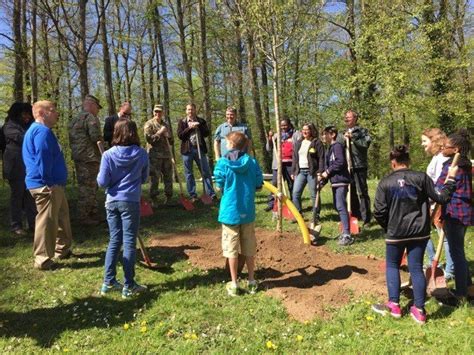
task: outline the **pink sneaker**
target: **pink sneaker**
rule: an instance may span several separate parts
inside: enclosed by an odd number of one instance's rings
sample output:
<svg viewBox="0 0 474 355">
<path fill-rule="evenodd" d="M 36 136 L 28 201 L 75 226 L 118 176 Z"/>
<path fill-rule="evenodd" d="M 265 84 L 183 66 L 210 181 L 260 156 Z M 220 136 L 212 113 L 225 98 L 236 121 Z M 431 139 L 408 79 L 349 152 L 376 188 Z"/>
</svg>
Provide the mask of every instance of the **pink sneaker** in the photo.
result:
<svg viewBox="0 0 474 355">
<path fill-rule="evenodd" d="M 384 316 L 389 312 L 391 316 L 395 318 L 400 318 L 402 315 L 401 309 L 399 305 L 399 304 L 390 301 L 385 304 L 376 304 L 372 305 L 372 310 L 375 312 L 380 314 Z"/>
<path fill-rule="evenodd" d="M 413 304 L 410 309 L 410 314 L 413 319 L 418 323 L 421 324 L 425 324 L 426 322 L 426 313 L 424 309 L 419 309 L 415 306 Z"/>
</svg>

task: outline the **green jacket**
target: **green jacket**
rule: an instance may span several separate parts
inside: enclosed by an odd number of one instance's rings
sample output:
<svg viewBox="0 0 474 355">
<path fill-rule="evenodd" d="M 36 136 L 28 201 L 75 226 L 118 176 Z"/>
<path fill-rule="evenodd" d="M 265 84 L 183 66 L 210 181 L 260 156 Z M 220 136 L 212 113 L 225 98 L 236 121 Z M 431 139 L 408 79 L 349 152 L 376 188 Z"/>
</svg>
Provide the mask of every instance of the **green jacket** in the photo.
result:
<svg viewBox="0 0 474 355">
<path fill-rule="evenodd" d="M 99 119 L 93 115 L 87 112 L 82 112 L 74 118 L 69 124 L 68 128 L 69 134 L 69 140 L 72 153 L 72 157 L 75 162 L 100 162 L 101 158 L 100 152 L 97 146 L 97 142 L 103 140 L 100 125 Z"/>
<path fill-rule="evenodd" d="M 354 169 L 363 168 L 368 169 L 368 157 L 367 152 L 372 140 L 367 129 L 358 126 L 354 126 L 351 131 L 352 135 L 351 144 L 351 148 L 352 166 Z M 345 146 L 345 140 L 343 134 L 339 134 L 336 140 Z"/>
<path fill-rule="evenodd" d="M 160 124 L 154 117 L 145 123 L 144 128 L 144 135 L 147 142 L 147 150 L 150 156 L 157 158 L 171 158 L 171 152 L 168 143 L 171 144 L 171 140 L 165 136 L 167 134 L 158 134 L 158 132 L 164 125 L 167 129 L 170 135 L 171 131 L 167 124 L 163 120 Z"/>
</svg>

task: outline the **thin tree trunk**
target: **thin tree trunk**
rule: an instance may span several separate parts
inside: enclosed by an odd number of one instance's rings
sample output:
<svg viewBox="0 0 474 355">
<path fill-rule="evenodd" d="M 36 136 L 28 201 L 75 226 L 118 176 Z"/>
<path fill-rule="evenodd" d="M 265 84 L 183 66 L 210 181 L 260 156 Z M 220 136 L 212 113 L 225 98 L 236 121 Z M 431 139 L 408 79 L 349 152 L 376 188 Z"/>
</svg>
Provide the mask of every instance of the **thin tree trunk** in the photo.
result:
<svg viewBox="0 0 474 355">
<path fill-rule="evenodd" d="M 151 23 L 148 23 L 148 29 L 147 31 L 150 45 L 151 51 L 148 61 L 148 89 L 150 104 L 151 109 L 155 103 L 154 88 L 154 61 L 156 53 L 156 44 L 153 36 L 152 31 Z M 159 67 L 159 62 L 157 62 L 156 66 Z"/>
<path fill-rule="evenodd" d="M 271 126 L 269 108 L 269 90 L 268 85 L 267 66 L 266 62 L 265 57 L 263 57 L 261 65 L 261 69 L 262 91 L 261 89 L 263 101 L 262 103 L 263 105 L 263 116 L 267 131 L 268 130 L 269 130 Z"/>
<path fill-rule="evenodd" d="M 36 102 L 38 99 L 38 83 L 37 60 L 37 0 L 32 0 L 32 13 L 31 22 L 32 30 L 31 34 L 32 42 L 32 49 L 31 53 L 32 65 L 31 70 L 32 98 L 32 102 Z"/>
<path fill-rule="evenodd" d="M 53 76 L 52 72 L 50 55 L 49 48 L 48 25 L 48 18 L 46 14 L 42 14 L 41 19 L 41 37 L 43 46 L 42 49 L 42 55 L 44 62 L 45 72 L 45 76 L 42 80 L 47 84 L 46 87 L 45 94 L 46 98 L 52 98 L 52 90 Z"/>
<path fill-rule="evenodd" d="M 80 28 L 79 30 L 80 38 L 78 58 L 79 76 L 80 85 L 81 89 L 81 94 L 82 100 L 89 93 L 88 74 L 88 69 L 87 65 L 88 60 L 86 40 L 86 10 L 87 0 L 79 0 L 79 18 Z"/>
<path fill-rule="evenodd" d="M 147 109 L 149 106 L 147 96 L 146 88 L 145 69 L 145 64 L 143 59 L 143 55 L 141 43 L 140 42 L 138 49 L 138 60 L 140 68 L 141 93 L 141 98 L 142 118 L 142 122 L 146 122 L 148 115 Z"/>
<path fill-rule="evenodd" d="M 237 65 L 237 82 L 238 90 L 239 112 L 239 120 L 244 123 L 247 121 L 243 88 L 243 65 L 242 44 L 240 22 L 237 20 L 234 21 L 235 29 L 235 38 L 236 42 L 235 42 Z"/>
<path fill-rule="evenodd" d="M 99 20 L 100 21 L 101 33 L 102 51 L 103 57 L 104 75 L 106 91 L 106 98 L 108 109 L 108 114 L 112 115 L 116 112 L 115 103 L 113 92 L 113 88 L 112 73 L 110 59 L 107 30 L 106 19 L 106 8 L 104 0 L 100 0 L 100 12 L 102 16 Z"/>
<path fill-rule="evenodd" d="M 260 100 L 260 93 L 258 84 L 258 80 L 257 71 L 255 65 L 255 48 L 253 39 L 251 34 L 248 34 L 247 42 L 248 46 L 248 66 L 250 78 L 252 97 L 256 122 L 259 133 L 259 138 L 261 147 L 265 147 L 267 134 L 266 133 L 264 124 L 262 116 L 262 112 Z M 271 157 L 266 149 L 262 149 L 263 153 L 265 170 L 267 171 L 271 171 Z"/>
<path fill-rule="evenodd" d="M 191 64 L 188 58 L 186 43 L 186 38 L 184 20 L 184 11 L 183 6 L 181 0 L 176 0 L 177 16 L 176 21 L 177 21 L 179 36 L 183 65 L 186 81 L 186 87 L 188 94 L 189 100 L 194 101 L 194 94 L 192 78 L 192 69 Z"/>
<path fill-rule="evenodd" d="M 23 76 L 23 56 L 21 28 L 21 0 L 14 0 L 13 15 L 13 19 L 12 23 L 13 27 L 14 41 L 15 65 L 14 74 L 14 81 L 13 85 L 14 91 L 14 100 L 16 101 L 23 102 L 24 97 Z"/>
<path fill-rule="evenodd" d="M 204 116 L 210 131 L 212 132 L 212 118 L 211 114 L 212 110 L 211 105 L 210 88 L 208 68 L 207 48 L 206 29 L 206 15 L 205 4 L 203 0 L 198 0 L 198 8 L 200 23 L 200 40 L 201 38 L 200 48 L 202 71 L 202 75 L 204 95 Z M 213 141 L 212 135 L 209 135 L 208 140 L 209 147 L 212 147 Z M 213 154 L 209 154 L 209 158 L 211 167 L 212 169 L 213 163 Z"/>
<path fill-rule="evenodd" d="M 27 89 L 25 94 L 26 95 L 25 100 L 27 102 L 31 102 L 31 91 L 27 90 L 31 87 L 31 66 L 29 60 L 28 48 L 27 27 L 27 1 L 25 0 L 22 4 L 22 41 L 23 63 L 23 70 L 25 79 L 24 84 Z"/>
<path fill-rule="evenodd" d="M 294 116 L 296 126 L 299 126 L 299 104 L 298 95 L 300 91 L 299 84 L 299 78 L 300 56 L 300 48 L 301 47 L 297 46 L 295 56 L 296 56 L 295 60 L 293 84 L 294 84 L 293 95 L 292 112 L 292 116 Z"/>
</svg>

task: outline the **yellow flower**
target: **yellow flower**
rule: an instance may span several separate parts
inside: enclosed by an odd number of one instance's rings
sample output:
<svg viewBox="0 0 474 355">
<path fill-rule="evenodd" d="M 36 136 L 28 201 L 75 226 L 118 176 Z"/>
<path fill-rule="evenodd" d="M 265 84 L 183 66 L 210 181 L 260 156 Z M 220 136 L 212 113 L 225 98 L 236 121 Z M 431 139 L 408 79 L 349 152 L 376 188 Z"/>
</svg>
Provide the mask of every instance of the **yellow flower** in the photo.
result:
<svg viewBox="0 0 474 355">
<path fill-rule="evenodd" d="M 299 335 L 297 335 L 296 338 L 297 341 L 300 342 L 303 340 L 303 336 Z"/>
<path fill-rule="evenodd" d="M 143 333 L 147 332 L 147 327 L 145 326 L 143 326 L 140 328 L 140 332 Z"/>
<path fill-rule="evenodd" d="M 185 333 L 184 336 L 185 339 L 189 339 L 191 336 L 189 333 Z"/>
<path fill-rule="evenodd" d="M 371 316 L 366 316 L 366 318 L 368 321 L 372 321 L 375 319 Z"/>
<path fill-rule="evenodd" d="M 198 339 L 198 336 L 194 333 L 191 334 L 191 339 L 196 340 Z"/>
<path fill-rule="evenodd" d="M 171 329 L 167 332 L 167 336 L 170 337 L 174 334 L 174 330 L 172 329 Z"/>
<path fill-rule="evenodd" d="M 146 326 L 147 322 L 146 321 L 142 321 L 141 324 L 141 326 Z"/>
<path fill-rule="evenodd" d="M 69 349 L 68 348 L 64 348 L 63 351 L 64 352 L 69 352 Z"/>
<path fill-rule="evenodd" d="M 271 342 L 273 341 L 268 340 L 266 343 L 266 347 L 269 349 L 273 350 L 277 349 L 277 346 L 276 345 Z"/>
<path fill-rule="evenodd" d="M 309 325 L 307 324 L 311 323 L 307 320 L 305 320 L 304 323 L 305 325 Z"/>
<path fill-rule="evenodd" d="M 124 330 L 128 330 L 130 326 L 128 323 L 125 323 L 123 326 Z"/>
</svg>

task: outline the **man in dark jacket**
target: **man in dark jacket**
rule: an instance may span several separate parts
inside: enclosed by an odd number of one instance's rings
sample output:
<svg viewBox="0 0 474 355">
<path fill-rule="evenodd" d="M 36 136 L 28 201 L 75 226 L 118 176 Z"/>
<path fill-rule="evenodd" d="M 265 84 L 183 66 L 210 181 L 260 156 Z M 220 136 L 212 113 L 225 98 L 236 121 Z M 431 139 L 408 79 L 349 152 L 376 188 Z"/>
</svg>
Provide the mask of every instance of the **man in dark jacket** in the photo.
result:
<svg viewBox="0 0 474 355">
<path fill-rule="evenodd" d="M 372 140 L 368 130 L 357 125 L 358 115 L 354 110 L 348 110 L 345 115 L 345 120 L 346 129 L 343 136 L 338 136 L 338 141 L 344 144 L 347 137 L 350 143 L 350 150 L 352 161 L 352 176 L 355 189 L 351 189 L 357 191 L 358 199 L 351 198 L 352 213 L 356 216 L 361 218 L 365 227 L 371 220 L 371 204 L 369 195 L 367 182 L 368 172 L 368 161 L 367 152 Z"/>
<path fill-rule="evenodd" d="M 130 102 L 125 101 L 121 105 L 118 113 L 112 116 L 106 117 L 103 131 L 104 141 L 108 143 L 107 148 L 110 148 L 112 144 L 112 141 L 115 124 L 119 119 L 130 119 L 131 117 L 132 106 L 131 106 Z"/>
<path fill-rule="evenodd" d="M 182 119 L 178 122 L 177 133 L 178 137 L 181 141 L 181 146 L 180 150 L 183 158 L 184 170 L 188 192 L 193 201 L 197 199 L 196 186 L 193 171 L 193 161 L 195 161 L 201 173 L 205 185 L 206 193 L 215 199 L 215 193 L 212 186 L 211 174 L 207 157 L 207 147 L 204 138 L 209 136 L 210 132 L 205 120 L 196 116 L 196 108 L 195 104 L 191 103 L 186 106 L 186 117 Z"/>
</svg>

